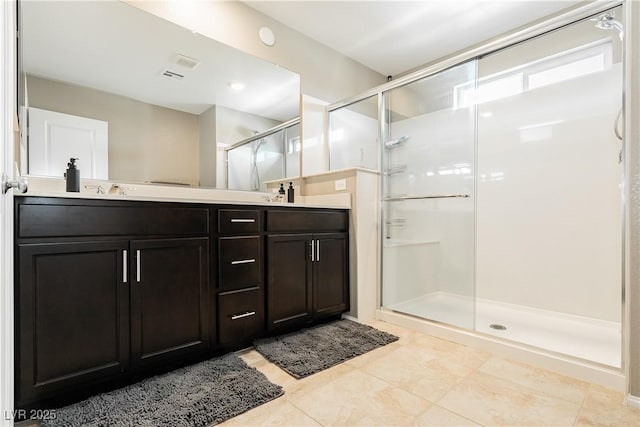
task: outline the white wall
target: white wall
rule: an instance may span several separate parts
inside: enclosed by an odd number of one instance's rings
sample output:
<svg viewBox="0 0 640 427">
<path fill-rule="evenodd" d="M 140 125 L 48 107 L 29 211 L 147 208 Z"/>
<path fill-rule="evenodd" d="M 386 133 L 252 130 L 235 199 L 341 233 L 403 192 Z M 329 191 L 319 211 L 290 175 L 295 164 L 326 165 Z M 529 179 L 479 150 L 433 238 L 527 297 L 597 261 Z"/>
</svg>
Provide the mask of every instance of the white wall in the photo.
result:
<svg viewBox="0 0 640 427">
<path fill-rule="evenodd" d="M 301 127 L 303 141 L 302 148 L 302 175 L 311 175 L 323 172 L 328 170 L 327 165 L 328 161 L 325 143 L 325 130 L 326 102 L 308 95 L 302 95 Z"/>
</svg>

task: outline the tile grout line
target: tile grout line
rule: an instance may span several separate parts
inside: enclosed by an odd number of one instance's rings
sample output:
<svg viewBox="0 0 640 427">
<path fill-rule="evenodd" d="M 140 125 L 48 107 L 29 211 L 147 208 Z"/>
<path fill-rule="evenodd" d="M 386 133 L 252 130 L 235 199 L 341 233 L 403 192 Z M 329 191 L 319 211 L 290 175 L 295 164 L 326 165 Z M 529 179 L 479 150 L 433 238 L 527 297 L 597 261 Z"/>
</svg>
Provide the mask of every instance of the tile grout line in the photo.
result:
<svg viewBox="0 0 640 427">
<path fill-rule="evenodd" d="M 325 425 L 310 414 L 300 407 L 293 401 L 287 398 L 287 402 L 312 420 L 320 426 L 326 427 Z M 336 381 L 346 374 L 342 374 L 342 375 L 336 378 L 332 379 L 318 388 L 318 389 L 323 388 Z M 331 369 L 342 364 L 346 364 L 344 363 L 348 361 L 342 361 L 344 362 L 332 366 L 326 369 L 327 370 Z M 272 362 L 270 361 L 268 363 L 272 364 L 281 370 L 289 375 L 288 373 L 281 368 Z M 356 368 L 350 365 L 348 365 L 351 369 L 355 370 Z M 286 390 L 284 396 L 287 397 L 287 393 Z M 306 384 L 301 387 L 306 387 Z M 296 393 L 293 391 L 292 395 Z M 300 379 L 296 379 L 297 382 Z M 320 371 L 316 373 L 323 372 Z"/>
<path fill-rule="evenodd" d="M 465 415 L 464 415 L 440 405 L 439 402 L 442 401 L 451 390 L 460 384 L 465 380 L 472 375 L 476 373 L 494 356 L 492 353 L 488 353 L 489 357 L 482 363 L 476 368 L 470 372 L 466 375 L 461 377 L 460 381 L 455 384 L 451 389 L 436 402 L 434 404 L 439 407 L 444 409 L 456 415 L 468 420 L 481 426 L 484 426 L 484 424 Z"/>
<path fill-rule="evenodd" d="M 325 426 L 325 425 L 311 415 L 306 412 L 306 411 L 299 407 L 293 402 L 291 400 L 287 400 L 288 403 L 308 417 L 320 426 L 326 427 Z"/>
<path fill-rule="evenodd" d="M 579 381 L 588 384 L 588 387 L 583 398 L 578 402 L 574 401 L 561 397 L 548 394 L 547 393 L 530 387 L 525 385 L 519 384 L 508 379 L 497 376 L 489 372 L 483 371 L 479 371 L 485 363 L 486 364 L 489 360 L 488 360 L 473 373 L 479 372 L 483 374 L 490 376 L 499 380 L 505 381 L 519 389 L 520 388 L 524 389 L 524 391 L 540 396 L 554 399 L 561 400 L 566 403 L 570 403 L 576 405 L 580 404 L 580 409 L 584 400 L 592 383 L 576 379 L 575 378 L 556 373 L 552 371 L 548 371 L 542 368 L 533 368 L 542 370 L 547 372 L 551 372 L 552 374 L 568 378 L 575 381 Z M 509 359 L 503 358 L 499 356 L 492 356 L 505 361 L 510 362 L 513 360 Z"/>
<path fill-rule="evenodd" d="M 585 395 L 585 396 L 582 401 L 580 407 L 576 416 L 574 420 L 573 426 L 575 426 L 577 423 L 583 411 L 584 407 L 584 406 L 592 388 L 593 384 L 594 383 L 589 383 L 589 386 Z"/>
</svg>

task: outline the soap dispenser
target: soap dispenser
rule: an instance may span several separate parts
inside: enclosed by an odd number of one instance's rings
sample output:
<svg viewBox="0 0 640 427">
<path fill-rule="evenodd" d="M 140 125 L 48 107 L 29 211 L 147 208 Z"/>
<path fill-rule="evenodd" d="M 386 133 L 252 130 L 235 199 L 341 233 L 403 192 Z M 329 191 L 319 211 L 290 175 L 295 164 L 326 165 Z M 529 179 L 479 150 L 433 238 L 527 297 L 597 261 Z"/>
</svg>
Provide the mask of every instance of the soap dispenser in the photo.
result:
<svg viewBox="0 0 640 427">
<path fill-rule="evenodd" d="M 294 188 L 292 182 L 290 182 L 287 191 L 287 202 L 290 203 L 294 203 Z"/>
<path fill-rule="evenodd" d="M 278 201 L 280 202 L 284 202 L 285 200 L 285 194 L 286 194 L 283 183 L 281 183 L 278 192 Z"/>
<path fill-rule="evenodd" d="M 65 173 L 66 183 L 66 192 L 80 192 L 80 172 L 77 168 L 75 163 L 79 158 L 70 158 L 70 162 L 68 164 L 68 168 Z"/>
</svg>

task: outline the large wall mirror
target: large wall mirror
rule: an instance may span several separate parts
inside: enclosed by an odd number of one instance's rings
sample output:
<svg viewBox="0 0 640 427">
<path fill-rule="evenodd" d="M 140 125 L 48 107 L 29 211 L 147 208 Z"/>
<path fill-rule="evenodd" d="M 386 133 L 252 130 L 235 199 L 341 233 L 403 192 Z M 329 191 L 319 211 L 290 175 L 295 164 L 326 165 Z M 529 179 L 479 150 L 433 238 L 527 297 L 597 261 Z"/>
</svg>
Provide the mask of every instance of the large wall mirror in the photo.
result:
<svg viewBox="0 0 640 427">
<path fill-rule="evenodd" d="M 213 40 L 120 1 L 50 1 L 21 1 L 20 17 L 21 53 L 20 87 L 21 113 L 28 123 L 28 136 L 21 146 L 21 163 L 27 167 L 28 175 L 62 176 L 71 150 L 75 151 L 82 177 L 129 182 L 164 183 L 225 188 L 226 184 L 222 152 L 224 148 L 299 116 L 300 94 L 300 78 L 297 74 Z M 272 150 L 284 150 L 275 143 Z M 257 161 L 250 155 L 246 162 Z M 283 168 L 281 178 L 289 173 Z"/>
</svg>

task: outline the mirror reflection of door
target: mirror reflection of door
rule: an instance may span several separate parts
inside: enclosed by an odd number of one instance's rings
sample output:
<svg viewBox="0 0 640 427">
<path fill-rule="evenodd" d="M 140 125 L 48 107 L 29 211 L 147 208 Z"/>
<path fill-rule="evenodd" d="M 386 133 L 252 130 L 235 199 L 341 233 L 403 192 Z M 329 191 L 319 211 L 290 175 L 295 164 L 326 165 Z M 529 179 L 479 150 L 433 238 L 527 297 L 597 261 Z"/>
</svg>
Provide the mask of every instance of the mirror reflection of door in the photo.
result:
<svg viewBox="0 0 640 427">
<path fill-rule="evenodd" d="M 30 125 L 29 142 L 29 174 L 33 175 L 56 176 L 63 176 L 70 158 L 77 158 L 81 178 L 100 179 L 108 180 L 108 122 L 35 108 L 29 108 L 29 121 Z"/>
</svg>

